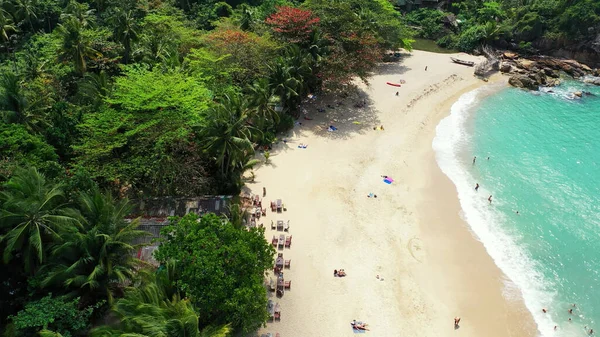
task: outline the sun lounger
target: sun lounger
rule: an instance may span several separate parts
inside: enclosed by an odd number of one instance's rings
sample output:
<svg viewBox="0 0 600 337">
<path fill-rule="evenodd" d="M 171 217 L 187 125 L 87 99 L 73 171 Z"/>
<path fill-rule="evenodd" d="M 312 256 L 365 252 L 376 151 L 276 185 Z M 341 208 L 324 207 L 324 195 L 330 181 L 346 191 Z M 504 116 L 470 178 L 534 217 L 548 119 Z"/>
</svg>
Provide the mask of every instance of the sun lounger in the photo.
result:
<svg viewBox="0 0 600 337">
<path fill-rule="evenodd" d="M 292 238 L 291 234 L 290 236 L 286 238 L 285 242 L 285 246 L 286 248 L 290 248 L 292 239 Z"/>
<path fill-rule="evenodd" d="M 284 263 L 284 267 L 288 269 L 290 268 L 291 260 L 291 259 L 289 260 L 285 260 Z"/>
<path fill-rule="evenodd" d="M 276 236 L 274 234 L 272 240 L 272 245 L 275 246 L 279 245 L 278 244 L 278 240 Z"/>
<path fill-rule="evenodd" d="M 283 230 L 284 228 L 284 221 L 282 220 L 277 220 L 277 230 L 280 231 L 278 230 Z"/>
<path fill-rule="evenodd" d="M 281 199 L 277 199 L 276 204 L 277 213 L 278 212 L 282 212 L 282 201 Z"/>
<path fill-rule="evenodd" d="M 284 289 L 290 289 L 291 287 L 291 281 L 285 281 L 284 284 Z"/>
</svg>

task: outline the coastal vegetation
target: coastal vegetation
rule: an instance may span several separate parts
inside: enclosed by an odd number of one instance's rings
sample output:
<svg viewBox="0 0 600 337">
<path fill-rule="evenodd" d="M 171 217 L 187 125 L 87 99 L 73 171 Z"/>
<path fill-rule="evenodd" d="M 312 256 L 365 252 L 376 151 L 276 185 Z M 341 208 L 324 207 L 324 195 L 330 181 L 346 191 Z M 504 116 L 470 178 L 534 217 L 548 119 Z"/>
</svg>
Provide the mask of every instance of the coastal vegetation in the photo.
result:
<svg viewBox="0 0 600 337">
<path fill-rule="evenodd" d="M 136 258 L 147 233 L 138 229 L 139 220 L 130 218 L 129 198 L 237 194 L 243 184 L 242 175 L 258 163 L 256 152 L 273 144 L 277 133 L 291 128 L 302 101 L 310 94 L 345 89 L 355 77 L 365 81 L 389 50 L 410 49 L 412 32 L 389 0 L 307 1 L 268 0 L 264 1 L 133 0 L 8 0 L 0 2 L 0 245 L 3 272 L 0 276 L 0 332 L 5 336 L 225 336 L 257 330 L 266 321 L 266 291 L 262 284 L 265 270 L 272 267 L 274 251 L 264 239 L 264 232 L 240 228 L 240 215 L 232 214 L 231 221 L 213 215 L 176 217 L 163 231 L 157 255 L 158 269 Z"/>
<path fill-rule="evenodd" d="M 600 33 L 600 2 L 592 0 L 560 0 L 556 1 L 538 0 L 525 1 L 517 0 L 497 0 L 493 1 L 471 0 L 469 1 L 452 1 L 448 6 L 439 9 L 423 8 L 410 10 L 405 16 L 406 21 L 414 28 L 418 37 L 436 41 L 439 46 L 469 52 L 483 44 L 488 44 L 525 53 L 533 53 L 538 50 L 545 51 L 563 48 L 575 51 L 590 51 L 594 53 L 600 52 L 600 47 L 596 41 Z"/>
</svg>

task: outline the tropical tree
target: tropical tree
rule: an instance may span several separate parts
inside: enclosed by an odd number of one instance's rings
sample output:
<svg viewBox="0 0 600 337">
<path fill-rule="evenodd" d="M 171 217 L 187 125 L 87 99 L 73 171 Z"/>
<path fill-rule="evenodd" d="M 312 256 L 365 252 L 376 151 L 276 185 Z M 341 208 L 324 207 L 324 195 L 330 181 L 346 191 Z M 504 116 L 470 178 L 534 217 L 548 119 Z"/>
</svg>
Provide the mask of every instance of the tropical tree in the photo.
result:
<svg viewBox="0 0 600 337">
<path fill-rule="evenodd" d="M 140 220 L 126 221 L 125 217 L 130 213 L 131 207 L 126 199 L 117 200 L 109 193 L 102 193 L 96 188 L 90 192 L 80 194 L 78 204 L 82 217 L 83 229 L 69 236 L 69 240 L 55 247 L 52 251 L 53 261 L 48 267 L 49 273 L 42 283 L 43 286 L 56 284 L 64 286 L 88 298 L 108 300 L 111 304 L 116 294 L 120 293 L 124 284 L 133 278 L 135 270 L 139 268 L 142 262 L 133 257 L 140 245 L 135 244 L 136 240 L 148 234 L 144 231 L 136 229 Z"/>
<path fill-rule="evenodd" d="M 121 9 L 117 9 L 110 21 L 113 26 L 113 38 L 121 43 L 122 43 L 124 49 L 123 60 L 123 64 L 128 64 L 131 55 L 132 43 L 138 41 L 139 37 L 137 20 L 132 11 L 126 11 Z"/>
<path fill-rule="evenodd" d="M 240 95 L 225 95 L 221 103 L 209 111 L 204 123 L 200 125 L 199 130 L 200 139 L 204 144 L 204 148 L 215 160 L 217 164 L 221 178 L 228 180 L 237 179 L 246 170 L 250 168 L 258 162 L 251 159 L 254 154 L 254 150 L 252 142 L 253 134 L 260 133 L 258 129 L 249 124 L 251 116 L 251 111 L 246 101 L 242 99 Z"/>
<path fill-rule="evenodd" d="M 280 56 L 274 65 L 270 67 L 270 73 L 268 77 L 269 87 L 273 94 L 280 98 L 282 105 L 286 106 L 291 99 L 299 95 L 298 90 L 301 86 L 300 80 L 294 76 L 295 70 L 293 66 L 287 64 L 286 60 Z"/>
<path fill-rule="evenodd" d="M 275 100 L 267 78 L 260 78 L 250 85 L 247 88 L 249 104 L 252 108 L 252 119 L 256 121 L 257 126 L 262 130 L 266 130 L 275 124 L 279 123 L 280 119 L 279 115 L 275 110 L 276 99 Z"/>
<path fill-rule="evenodd" d="M 12 4 L 15 9 L 15 15 L 20 18 L 28 22 L 32 32 L 34 31 L 34 27 L 33 23 L 32 18 L 37 19 L 38 17 L 36 12 L 37 10 L 36 4 L 34 0 L 13 0 Z"/>
<path fill-rule="evenodd" d="M 72 18 L 80 22 L 83 28 L 87 28 L 95 23 L 94 9 L 89 9 L 89 5 L 86 3 L 80 3 L 74 0 L 71 0 L 65 8 L 65 12 L 61 15 L 61 19 L 64 21 L 68 20 Z"/>
<path fill-rule="evenodd" d="M 112 84 L 109 75 L 103 70 L 98 73 L 86 73 L 79 86 L 79 94 L 84 100 L 92 103 L 93 104 L 100 104 L 104 99 L 108 98 L 110 94 L 112 89 Z"/>
<path fill-rule="evenodd" d="M 17 30 L 9 13 L 0 6 L 0 36 L 4 43 L 7 54 L 9 51 L 9 32 L 16 32 Z"/>
<path fill-rule="evenodd" d="M 45 111 L 48 107 L 44 102 L 44 97 L 29 98 L 23 89 L 22 80 L 19 76 L 11 72 L 6 72 L 0 76 L 0 88 L 4 89 L 0 95 L 0 113 L 6 122 L 11 123 L 23 124 L 29 130 L 35 132 L 40 132 L 49 126 L 45 118 Z"/>
<path fill-rule="evenodd" d="M 124 298 L 117 301 L 112 310 L 119 319 L 119 323 L 112 326 L 103 326 L 91 331 L 91 337 L 161 336 L 166 337 L 228 337 L 231 331 L 229 325 L 210 326 L 200 330 L 198 313 L 187 297 L 175 286 L 177 281 L 177 267 L 175 262 L 171 260 L 166 262 L 155 272 L 147 269 L 143 274 L 145 278 L 139 286 L 128 288 Z"/>
<path fill-rule="evenodd" d="M 17 255 L 23 262 L 25 269 L 29 272 L 33 272 L 39 264 L 45 262 L 47 252 L 50 246 L 61 242 L 65 233 L 74 232 L 80 225 L 74 210 L 67 205 L 65 195 L 61 186 L 50 182 L 34 168 L 17 170 L 8 182 L 4 184 L 0 197 L 2 208 L 0 212 L 0 227 L 3 233 L 1 241 L 4 245 L 4 261 L 7 262 Z"/>
<path fill-rule="evenodd" d="M 91 41 L 85 33 L 83 23 L 76 18 L 70 17 L 57 27 L 56 31 L 61 39 L 60 57 L 64 60 L 72 60 L 76 71 L 82 76 L 87 70 L 87 59 L 96 55 L 99 53 L 91 47 Z"/>
<path fill-rule="evenodd" d="M 156 259 L 164 264 L 171 260 L 177 261 L 176 269 L 177 280 L 176 287 L 190 299 L 196 310 L 203 314 L 199 318 L 201 327 L 215 323 L 220 324 L 231 323 L 233 327 L 246 334 L 258 328 L 268 319 L 266 290 L 263 285 L 265 270 L 272 268 L 275 252 L 274 248 L 264 240 L 264 228 L 240 229 L 215 214 L 207 214 L 200 218 L 192 213 L 180 218 L 172 218 L 170 224 L 161 230 L 161 243 L 155 254 Z"/>
</svg>

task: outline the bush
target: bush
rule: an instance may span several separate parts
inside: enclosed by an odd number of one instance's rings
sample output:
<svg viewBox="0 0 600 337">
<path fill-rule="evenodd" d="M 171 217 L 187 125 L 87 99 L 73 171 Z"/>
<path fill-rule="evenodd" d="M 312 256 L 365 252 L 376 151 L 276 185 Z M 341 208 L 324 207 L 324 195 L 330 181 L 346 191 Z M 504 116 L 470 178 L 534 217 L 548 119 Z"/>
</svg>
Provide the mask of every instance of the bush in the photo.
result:
<svg viewBox="0 0 600 337">
<path fill-rule="evenodd" d="M 441 47 L 451 49 L 456 48 L 457 38 L 458 37 L 454 34 L 449 34 L 442 37 L 435 42 Z"/>
<path fill-rule="evenodd" d="M 468 28 L 460 34 L 456 43 L 456 48 L 462 51 L 466 52 L 470 52 L 477 48 L 480 44 L 485 38 L 485 34 L 483 26 L 475 25 Z"/>
<path fill-rule="evenodd" d="M 276 129 L 277 133 L 287 131 L 293 128 L 294 124 L 294 120 L 293 117 L 287 114 L 283 114 L 285 115 L 282 115 L 279 122 L 276 126 Z"/>
</svg>

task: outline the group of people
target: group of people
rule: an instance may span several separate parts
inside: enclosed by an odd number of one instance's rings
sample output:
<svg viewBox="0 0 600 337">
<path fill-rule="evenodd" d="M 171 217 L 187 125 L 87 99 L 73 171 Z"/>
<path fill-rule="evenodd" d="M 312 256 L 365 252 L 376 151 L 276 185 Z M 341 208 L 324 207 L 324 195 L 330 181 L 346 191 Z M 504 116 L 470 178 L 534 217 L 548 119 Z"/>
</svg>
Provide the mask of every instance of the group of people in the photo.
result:
<svg viewBox="0 0 600 337">
<path fill-rule="evenodd" d="M 334 270 L 334 277 L 342 277 L 346 276 L 346 274 L 344 270 L 345 269 L 341 269 L 337 270 L 338 269 Z"/>
<path fill-rule="evenodd" d="M 589 331 L 587 325 L 583 327 L 588 333 L 590 335 L 594 334 L 594 330 L 590 328 Z M 568 313 L 571 315 L 573 315 L 574 310 L 572 309 L 576 307 L 576 304 L 572 304 L 572 308 L 569 308 Z M 549 312 L 548 311 L 546 308 L 542 308 L 542 312 L 545 313 Z M 556 324 L 553 329 L 557 331 L 558 327 Z M 569 316 L 568 321 L 571 322 L 572 322 L 572 320 Z"/>
<path fill-rule="evenodd" d="M 368 324 L 362 322 L 358 322 L 355 320 L 354 319 L 351 323 L 353 329 L 358 330 L 368 330 L 366 331 L 370 330 L 367 328 Z"/>
</svg>

